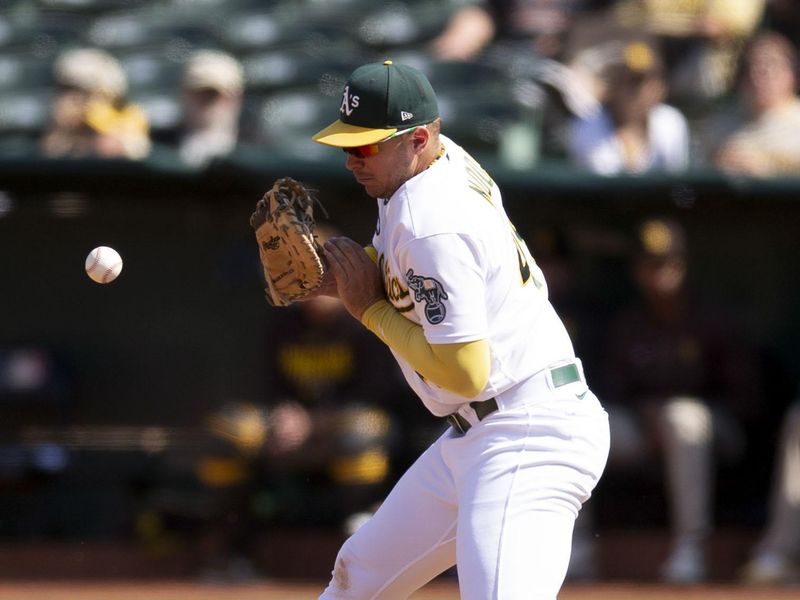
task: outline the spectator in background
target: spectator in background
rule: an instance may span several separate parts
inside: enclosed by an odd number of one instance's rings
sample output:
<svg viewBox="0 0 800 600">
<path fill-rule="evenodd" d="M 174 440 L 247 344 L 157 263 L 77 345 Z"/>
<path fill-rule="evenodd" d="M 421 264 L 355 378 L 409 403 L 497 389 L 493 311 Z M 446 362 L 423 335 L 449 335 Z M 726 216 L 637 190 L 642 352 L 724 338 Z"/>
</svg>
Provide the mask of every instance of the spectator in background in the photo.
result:
<svg viewBox="0 0 800 600">
<path fill-rule="evenodd" d="M 182 111 L 182 123 L 180 128 L 172 137 L 161 141 L 177 149 L 183 162 L 193 166 L 203 166 L 214 158 L 226 156 L 236 148 L 239 141 L 239 127 L 244 91 L 244 76 L 242 67 L 236 58 L 220 51 L 202 50 L 191 55 L 187 63 L 181 83 L 180 95 Z"/>
<path fill-rule="evenodd" d="M 444 30 L 433 41 L 431 45 L 431 52 L 435 58 L 446 61 L 453 60 L 469 61 L 475 58 L 495 37 L 497 26 L 493 15 L 484 4 L 475 2 L 468 4 L 454 12 Z"/>
<path fill-rule="evenodd" d="M 567 146 L 569 158 L 576 165 L 601 175 L 636 174 L 653 171 L 682 172 L 689 165 L 689 131 L 687 122 L 680 110 L 663 103 L 667 90 L 662 61 L 655 46 L 644 38 L 626 41 L 622 38 L 605 42 L 595 47 L 595 52 L 603 57 L 599 64 L 601 110 L 583 117 L 574 116 L 569 126 Z"/>
<path fill-rule="evenodd" d="M 501 161 L 516 168 L 529 168 L 534 165 L 540 152 L 550 157 L 561 159 L 564 154 L 563 130 L 565 121 L 572 115 L 584 116 L 597 109 L 597 101 L 582 79 L 564 63 L 572 30 L 581 23 L 588 31 L 596 21 L 602 29 L 604 21 L 599 21 L 613 0 L 473 0 L 456 9 L 444 29 L 430 44 L 429 50 L 433 58 L 442 61 L 467 61 L 491 67 L 508 79 L 508 101 L 527 107 L 529 115 L 514 126 L 499 132 Z"/>
<path fill-rule="evenodd" d="M 562 55 L 566 36 L 576 20 L 600 8 L 604 8 L 610 2 L 599 0 L 481 0 L 469 2 L 454 12 L 446 28 L 432 43 L 433 56 L 441 60 L 471 60 L 492 43 L 515 43 L 526 53 L 558 60 Z"/>
<path fill-rule="evenodd" d="M 750 560 L 742 569 L 742 578 L 744 582 L 752 584 L 787 584 L 800 582 L 800 402 L 796 402 L 789 407 L 784 417 L 782 433 L 778 447 L 778 460 L 775 472 L 767 527 Z"/>
<path fill-rule="evenodd" d="M 639 30 L 658 37 L 664 54 L 671 101 L 691 115 L 706 113 L 716 101 L 729 93 L 734 84 L 736 69 L 743 46 L 756 30 L 764 14 L 765 0 L 696 0 L 688 2 L 684 0 L 618 0 L 614 10 L 619 25 Z"/>
<path fill-rule="evenodd" d="M 737 103 L 710 122 L 705 138 L 706 153 L 710 162 L 724 172 L 760 177 L 796 175 L 800 166 L 800 100 L 797 96 L 797 53 L 790 41 L 777 33 L 763 32 L 754 39 L 744 55 L 739 81 Z"/>
<path fill-rule="evenodd" d="M 432 41 L 430 49 L 434 58 L 444 61 L 478 61 L 501 69 L 514 79 L 532 79 L 557 94 L 557 102 L 573 113 L 583 114 L 595 107 L 596 102 L 579 78 L 563 64 L 571 31 L 579 24 L 585 24 L 588 29 L 594 21 L 600 24 L 612 0 L 477 0 L 468 3 L 454 12 L 443 32 Z"/>
<path fill-rule="evenodd" d="M 149 128 L 147 118 L 142 109 L 126 100 L 127 78 L 118 61 L 111 55 L 103 50 L 91 48 L 81 48 L 67 51 L 60 55 L 54 66 L 54 77 L 57 89 L 50 113 L 50 120 L 40 141 L 40 149 L 43 155 L 50 157 L 91 157 L 141 159 L 147 156 L 150 150 Z"/>
<path fill-rule="evenodd" d="M 663 462 L 673 541 L 672 551 L 662 568 L 661 577 L 672 583 L 696 583 L 707 577 L 704 542 L 712 527 L 712 491 L 714 480 L 714 455 L 732 464 L 744 457 L 744 424 L 756 402 L 759 388 L 755 355 L 717 307 L 705 306 L 688 294 L 686 283 L 688 256 L 685 230 L 676 222 L 664 218 L 645 221 L 637 230 L 637 250 L 633 258 L 632 273 L 639 299 L 612 319 L 608 333 L 604 374 L 607 379 L 604 398 L 608 401 L 612 435 L 610 466 L 614 468 L 634 468 L 653 456 Z"/>
</svg>

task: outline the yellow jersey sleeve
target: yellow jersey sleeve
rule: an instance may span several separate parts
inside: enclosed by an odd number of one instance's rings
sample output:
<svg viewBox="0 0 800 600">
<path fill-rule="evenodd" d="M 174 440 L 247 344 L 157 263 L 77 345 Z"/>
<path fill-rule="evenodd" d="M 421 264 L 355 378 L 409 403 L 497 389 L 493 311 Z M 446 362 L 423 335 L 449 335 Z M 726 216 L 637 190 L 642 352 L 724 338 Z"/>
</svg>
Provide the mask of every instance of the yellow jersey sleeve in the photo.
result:
<svg viewBox="0 0 800 600">
<path fill-rule="evenodd" d="M 481 392 L 488 382 L 491 364 L 489 343 L 485 339 L 461 343 L 445 344 L 430 344 L 425 337 L 422 326 L 413 323 L 404 317 L 387 301 L 381 300 L 369 306 L 362 316 L 362 323 L 392 349 L 405 359 L 423 378 L 436 385 L 466 398 L 473 398 Z"/>
</svg>

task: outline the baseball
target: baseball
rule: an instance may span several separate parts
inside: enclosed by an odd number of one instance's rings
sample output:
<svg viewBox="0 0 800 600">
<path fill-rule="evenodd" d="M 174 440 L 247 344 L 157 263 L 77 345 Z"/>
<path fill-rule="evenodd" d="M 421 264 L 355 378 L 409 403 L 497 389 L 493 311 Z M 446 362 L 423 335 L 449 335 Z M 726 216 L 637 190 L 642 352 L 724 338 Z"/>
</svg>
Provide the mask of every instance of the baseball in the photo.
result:
<svg viewBox="0 0 800 600">
<path fill-rule="evenodd" d="M 104 246 L 100 246 L 93 249 L 86 258 L 85 265 L 86 272 L 91 279 L 96 282 L 102 284 L 110 283 L 116 279 L 122 270 L 123 264 L 122 258 L 117 251 L 110 247 Z"/>
</svg>

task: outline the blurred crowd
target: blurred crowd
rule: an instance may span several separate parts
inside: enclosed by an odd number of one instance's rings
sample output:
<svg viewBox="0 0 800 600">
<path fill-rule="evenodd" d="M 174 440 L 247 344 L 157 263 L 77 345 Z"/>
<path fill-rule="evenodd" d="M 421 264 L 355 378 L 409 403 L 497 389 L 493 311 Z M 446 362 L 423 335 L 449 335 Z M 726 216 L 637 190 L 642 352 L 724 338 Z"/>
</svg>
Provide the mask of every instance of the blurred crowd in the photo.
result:
<svg viewBox="0 0 800 600">
<path fill-rule="evenodd" d="M 516 169 L 543 168 L 552 160 L 603 175 L 661 172 L 676 174 L 695 167 L 757 177 L 792 176 L 800 160 L 800 113 L 797 96 L 797 3 L 790 0 L 663 0 L 409 0 L 381 6 L 359 0 L 252 3 L 242 0 L 222 5 L 213 0 L 162 3 L 92 0 L 82 5 L 54 0 L 39 3 L 21 0 L 0 13 L 0 30 L 24 25 L 17 34 L 0 37 L 0 86 L 13 91 L 0 112 L 0 127 L 6 132 L 5 153 L 36 149 L 46 157 L 91 156 L 138 159 L 171 153 L 189 166 L 202 166 L 245 145 L 266 152 L 315 154 L 306 138 L 326 119 L 328 102 L 354 64 L 390 57 L 425 70 L 441 97 L 444 131 L 475 153 Z M 36 118 L 35 103 L 46 105 Z"/>
<path fill-rule="evenodd" d="M 442 97 L 443 132 L 475 153 L 513 169 L 543 169 L 555 161 L 604 176 L 686 172 L 698 168 L 754 177 L 793 176 L 800 171 L 800 109 L 796 39 L 800 39 L 800 3 L 792 0 L 411 0 L 384 6 L 368 1 L 163 2 L 91 0 L 81 9 L 69 1 L 20 1 L 0 9 L 0 87 L 14 87 L 13 56 L 47 65 L 47 73 L 34 88 L 47 107 L 40 120 L 20 117 L 10 100 L 0 102 L 1 153 L 50 157 L 140 160 L 166 156 L 197 169 L 245 149 L 267 153 L 310 152 L 307 137 L 330 119 L 344 77 L 356 64 L 388 57 L 423 68 Z M 177 532 L 197 532 L 196 549 L 208 575 L 253 574 L 230 558 L 248 557 L 256 533 L 274 526 L 327 526 L 349 533 L 368 517 L 397 473 L 445 427 L 409 398 L 384 347 L 350 319 L 338 301 L 322 298 L 286 309 L 264 334 L 274 343 L 263 369 L 269 398 L 225 404 L 206 418 L 209 443 L 173 457 L 147 491 L 136 530 L 145 543 L 162 544 Z M 714 493 L 720 470 L 743 468 L 762 420 L 763 378 L 758 351 L 734 317 L 690 290 L 691 233 L 677 220 L 655 215 L 629 232 L 630 304 L 606 316 L 575 286 L 569 244 L 550 231 L 533 237 L 531 246 L 547 278 L 553 303 L 567 323 L 592 381 L 611 416 L 612 440 L 609 475 L 655 477 L 664 495 L 672 546 L 660 575 L 672 583 L 695 583 L 709 578 L 708 540 L 714 529 Z M 741 575 L 754 583 L 790 583 L 800 579 L 800 416 L 787 397 L 764 533 Z M 590 502 L 578 525 L 572 577 L 595 574 L 592 538 L 597 516 Z M 19 394 L 16 386 L 20 355 L 0 352 L 0 395 Z M 78 9 L 87 11 L 62 39 L 53 23 Z M 26 22 L 44 22 L 45 29 L 12 35 L 3 28 Z M 136 23 L 143 23 L 163 36 L 136 45 Z"/>
</svg>

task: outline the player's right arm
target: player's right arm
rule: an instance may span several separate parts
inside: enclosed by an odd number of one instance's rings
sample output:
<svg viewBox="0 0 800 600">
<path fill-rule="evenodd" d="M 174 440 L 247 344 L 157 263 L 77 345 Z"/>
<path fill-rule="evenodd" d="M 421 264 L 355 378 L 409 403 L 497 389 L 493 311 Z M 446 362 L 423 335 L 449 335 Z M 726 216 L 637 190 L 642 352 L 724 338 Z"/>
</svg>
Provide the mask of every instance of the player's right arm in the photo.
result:
<svg viewBox="0 0 800 600">
<path fill-rule="evenodd" d="M 347 238 L 331 238 L 325 245 L 326 256 L 337 281 L 339 296 L 350 313 L 365 325 L 393 350 L 402 357 L 423 377 L 431 383 L 467 398 L 472 398 L 482 391 L 488 381 L 490 369 L 490 354 L 488 341 L 484 340 L 447 344 L 430 344 L 427 340 L 422 327 L 406 319 L 386 300 L 380 274 L 374 262 L 361 246 Z"/>
<path fill-rule="evenodd" d="M 447 344 L 431 344 L 427 341 L 422 327 L 406 319 L 387 300 L 379 300 L 366 309 L 361 318 L 362 323 L 374 333 L 386 344 L 401 356 L 427 381 L 466 398 L 477 396 L 485 387 L 489 378 L 491 364 L 489 342 L 484 339 L 467 342 Z"/>
</svg>

